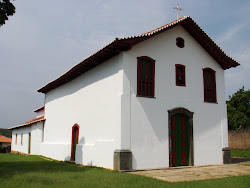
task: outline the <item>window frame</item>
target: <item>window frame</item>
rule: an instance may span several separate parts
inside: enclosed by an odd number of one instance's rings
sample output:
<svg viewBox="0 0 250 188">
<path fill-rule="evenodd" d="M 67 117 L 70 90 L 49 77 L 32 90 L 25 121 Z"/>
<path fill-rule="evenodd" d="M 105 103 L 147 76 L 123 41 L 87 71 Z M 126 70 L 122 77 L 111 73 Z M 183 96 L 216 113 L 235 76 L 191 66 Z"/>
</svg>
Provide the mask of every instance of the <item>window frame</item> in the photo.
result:
<svg viewBox="0 0 250 188">
<path fill-rule="evenodd" d="M 23 133 L 21 133 L 21 145 L 23 145 Z"/>
<path fill-rule="evenodd" d="M 185 66 L 181 64 L 177 64 L 175 65 L 176 79 L 176 86 L 184 86 L 185 88 L 186 84 L 186 79 Z M 184 79 L 183 80 L 183 84 L 179 84 L 178 81 L 178 77 L 179 75 L 177 69 L 178 71 L 178 67 L 184 68 L 183 69 L 183 74 L 180 75 L 182 75 Z"/>
<path fill-rule="evenodd" d="M 141 57 L 137 57 L 137 97 L 144 97 L 151 98 L 155 98 L 155 60 L 147 56 L 139 56 Z M 152 81 L 147 80 L 147 81 L 142 79 L 141 77 L 142 71 L 142 66 L 141 66 L 142 64 L 140 60 L 143 60 L 141 59 L 145 59 L 152 63 Z M 142 82 L 142 81 L 150 83 L 149 82 L 153 83 L 152 84 L 151 95 L 142 94 L 142 90 L 140 90 L 140 82 Z M 149 72 L 148 73 L 149 75 Z"/>
<path fill-rule="evenodd" d="M 16 138 L 15 143 L 17 146 L 17 135 L 16 133 Z"/>
<path fill-rule="evenodd" d="M 203 84 L 204 90 L 203 88 L 204 96 L 204 102 L 209 103 L 217 103 L 217 97 L 216 82 L 216 71 L 212 70 L 214 69 L 208 68 L 203 68 Z M 210 71 L 212 73 L 212 77 L 214 85 L 214 87 L 212 88 L 206 88 L 206 74 L 205 76 L 206 71 Z M 208 99 L 209 100 L 205 100 L 207 99 L 207 93 L 206 95 L 207 91 L 206 93 L 207 89 L 209 91 L 210 89 L 210 93 L 212 90 L 213 94 L 213 98 L 209 98 L 211 97 L 211 93 L 209 94 Z M 211 81 L 210 79 L 210 83 L 208 79 L 209 85 L 211 85 Z"/>
<path fill-rule="evenodd" d="M 181 37 L 177 37 L 176 40 L 176 46 L 180 48 L 184 48 L 185 46 L 185 40 Z"/>
</svg>

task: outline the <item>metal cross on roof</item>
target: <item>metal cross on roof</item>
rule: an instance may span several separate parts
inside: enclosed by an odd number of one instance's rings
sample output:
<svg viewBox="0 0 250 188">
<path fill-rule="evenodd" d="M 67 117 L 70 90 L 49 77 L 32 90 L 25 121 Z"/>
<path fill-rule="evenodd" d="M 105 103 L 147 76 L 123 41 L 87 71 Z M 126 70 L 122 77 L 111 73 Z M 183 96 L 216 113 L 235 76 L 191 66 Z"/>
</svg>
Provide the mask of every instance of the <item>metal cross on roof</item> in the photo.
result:
<svg viewBox="0 0 250 188">
<path fill-rule="evenodd" d="M 180 11 L 184 9 L 180 8 L 178 2 L 176 7 L 174 7 L 172 8 L 177 10 L 177 19 L 179 19 L 179 9 Z"/>
</svg>

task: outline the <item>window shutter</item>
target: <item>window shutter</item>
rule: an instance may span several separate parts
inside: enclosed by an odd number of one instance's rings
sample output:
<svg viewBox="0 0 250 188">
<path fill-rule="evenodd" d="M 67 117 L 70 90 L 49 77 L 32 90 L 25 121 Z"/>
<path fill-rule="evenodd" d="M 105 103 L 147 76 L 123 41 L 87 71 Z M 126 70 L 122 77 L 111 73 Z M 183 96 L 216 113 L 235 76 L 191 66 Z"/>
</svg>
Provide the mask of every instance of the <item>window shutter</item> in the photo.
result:
<svg viewBox="0 0 250 188">
<path fill-rule="evenodd" d="M 138 57 L 137 76 L 137 96 L 148 97 L 154 97 L 154 81 L 155 83 L 154 76 L 154 71 L 155 61 L 152 59 L 148 57 L 142 56 L 144 57 Z"/>
<path fill-rule="evenodd" d="M 205 68 L 204 70 L 203 68 L 204 85 L 204 101 L 207 102 L 215 103 L 217 102 L 216 91 L 216 86 L 215 75 L 215 71 L 209 68 Z"/>
</svg>

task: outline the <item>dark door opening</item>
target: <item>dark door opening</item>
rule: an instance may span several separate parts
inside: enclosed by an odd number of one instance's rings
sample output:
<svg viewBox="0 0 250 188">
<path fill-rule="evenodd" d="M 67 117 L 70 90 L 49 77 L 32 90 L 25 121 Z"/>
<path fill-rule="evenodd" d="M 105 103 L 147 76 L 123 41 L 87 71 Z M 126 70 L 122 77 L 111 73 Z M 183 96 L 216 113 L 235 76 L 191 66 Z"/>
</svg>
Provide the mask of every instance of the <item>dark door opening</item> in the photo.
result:
<svg viewBox="0 0 250 188">
<path fill-rule="evenodd" d="M 169 112 L 169 165 L 170 167 L 183 166 L 192 166 L 194 165 L 193 142 L 193 112 L 191 112 L 184 108 L 176 108 L 172 110 L 167 111 Z"/>
<path fill-rule="evenodd" d="M 29 133 L 28 142 L 28 154 L 32 153 L 31 152 L 31 133 Z"/>
<path fill-rule="evenodd" d="M 75 124 L 72 128 L 72 139 L 71 154 L 71 160 L 74 161 L 75 161 L 76 147 L 77 143 L 78 145 L 79 130 L 79 125 Z"/>
<path fill-rule="evenodd" d="M 171 117 L 171 135 L 172 159 L 172 165 L 173 167 L 178 166 L 188 166 L 189 164 L 189 143 L 188 126 L 188 117 L 185 116 L 181 114 L 177 114 Z"/>
</svg>

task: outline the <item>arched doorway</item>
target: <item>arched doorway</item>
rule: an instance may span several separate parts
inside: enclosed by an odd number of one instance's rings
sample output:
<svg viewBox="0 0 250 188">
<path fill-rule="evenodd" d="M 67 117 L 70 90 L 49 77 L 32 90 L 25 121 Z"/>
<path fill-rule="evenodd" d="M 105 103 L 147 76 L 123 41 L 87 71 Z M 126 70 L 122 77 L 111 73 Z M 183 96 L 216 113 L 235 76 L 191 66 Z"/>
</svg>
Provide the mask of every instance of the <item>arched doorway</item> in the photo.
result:
<svg viewBox="0 0 250 188">
<path fill-rule="evenodd" d="M 184 108 L 176 108 L 168 111 L 169 117 L 169 165 L 170 167 L 183 166 L 193 166 L 194 161 L 193 156 L 193 113 L 188 110 Z"/>
<path fill-rule="evenodd" d="M 80 125 L 76 124 L 72 127 L 72 139 L 71 154 L 71 160 L 74 161 L 75 161 L 75 159 L 76 145 L 78 144 L 79 132 L 79 126 Z"/>
</svg>

